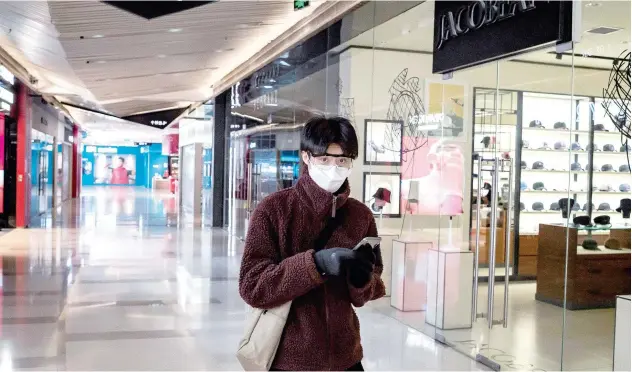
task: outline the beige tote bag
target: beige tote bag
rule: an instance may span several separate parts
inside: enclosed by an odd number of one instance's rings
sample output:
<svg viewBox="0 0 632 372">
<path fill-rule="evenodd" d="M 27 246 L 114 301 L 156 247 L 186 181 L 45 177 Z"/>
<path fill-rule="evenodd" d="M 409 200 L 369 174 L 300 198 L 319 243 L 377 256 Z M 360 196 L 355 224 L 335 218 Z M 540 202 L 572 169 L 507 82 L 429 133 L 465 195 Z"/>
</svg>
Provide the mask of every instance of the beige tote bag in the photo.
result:
<svg viewBox="0 0 632 372">
<path fill-rule="evenodd" d="M 269 310 L 253 309 L 246 322 L 245 334 L 240 343 L 237 355 L 238 360 L 245 371 L 269 371 L 277 351 L 291 307 L 292 300 L 282 305 Z"/>
</svg>

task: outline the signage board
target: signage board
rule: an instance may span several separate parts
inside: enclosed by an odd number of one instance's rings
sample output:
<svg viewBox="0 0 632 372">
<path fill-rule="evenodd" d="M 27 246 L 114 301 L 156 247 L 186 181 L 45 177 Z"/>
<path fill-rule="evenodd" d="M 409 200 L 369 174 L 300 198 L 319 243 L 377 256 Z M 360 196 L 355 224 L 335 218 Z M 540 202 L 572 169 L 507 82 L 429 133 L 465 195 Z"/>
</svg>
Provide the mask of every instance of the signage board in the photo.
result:
<svg viewBox="0 0 632 372">
<path fill-rule="evenodd" d="M 478 0 L 476 1 L 435 1 L 433 57 L 433 73 L 447 73 L 518 54 L 525 51 L 567 42 L 572 40 L 573 1 L 498 0 Z"/>
<path fill-rule="evenodd" d="M 157 111 L 141 114 L 124 117 L 122 119 L 130 121 L 140 124 L 152 127 L 159 129 L 163 129 L 165 128 L 180 115 L 188 109 L 186 108 L 180 108 L 176 109 L 173 109 Z"/>
</svg>

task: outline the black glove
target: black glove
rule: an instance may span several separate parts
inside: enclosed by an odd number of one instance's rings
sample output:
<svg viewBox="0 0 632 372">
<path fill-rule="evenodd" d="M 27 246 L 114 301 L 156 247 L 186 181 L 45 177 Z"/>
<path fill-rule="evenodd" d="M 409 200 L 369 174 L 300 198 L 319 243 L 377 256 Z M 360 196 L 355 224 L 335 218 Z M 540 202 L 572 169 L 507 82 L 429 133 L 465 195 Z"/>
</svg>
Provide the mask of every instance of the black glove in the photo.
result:
<svg viewBox="0 0 632 372">
<path fill-rule="evenodd" d="M 368 284 L 372 275 L 376 261 L 376 254 L 370 244 L 366 244 L 354 251 L 354 260 L 349 262 L 349 281 L 355 288 L 362 288 Z M 379 244 L 376 248 L 377 252 L 379 252 Z"/>
<path fill-rule="evenodd" d="M 343 275 L 346 271 L 345 269 L 349 261 L 355 260 L 355 251 L 347 248 L 328 248 L 330 249 L 325 249 L 315 252 L 314 259 L 317 269 L 321 274 L 331 276 L 338 276 Z"/>
</svg>

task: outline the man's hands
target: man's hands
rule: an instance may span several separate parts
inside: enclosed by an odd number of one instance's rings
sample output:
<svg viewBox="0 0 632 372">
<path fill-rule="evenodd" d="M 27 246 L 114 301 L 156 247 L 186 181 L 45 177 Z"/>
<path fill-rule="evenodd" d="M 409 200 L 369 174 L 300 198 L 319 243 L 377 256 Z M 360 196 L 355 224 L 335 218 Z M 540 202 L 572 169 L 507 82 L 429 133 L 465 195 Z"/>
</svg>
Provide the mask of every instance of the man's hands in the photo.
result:
<svg viewBox="0 0 632 372">
<path fill-rule="evenodd" d="M 357 288 L 362 288 L 370 281 L 376 262 L 376 252 L 379 253 L 379 244 L 374 250 L 370 244 L 366 244 L 355 250 L 344 248 L 331 248 L 318 251 L 314 254 L 314 258 L 317 268 L 321 274 L 329 276 L 341 276 L 348 275 L 350 283 Z"/>
</svg>

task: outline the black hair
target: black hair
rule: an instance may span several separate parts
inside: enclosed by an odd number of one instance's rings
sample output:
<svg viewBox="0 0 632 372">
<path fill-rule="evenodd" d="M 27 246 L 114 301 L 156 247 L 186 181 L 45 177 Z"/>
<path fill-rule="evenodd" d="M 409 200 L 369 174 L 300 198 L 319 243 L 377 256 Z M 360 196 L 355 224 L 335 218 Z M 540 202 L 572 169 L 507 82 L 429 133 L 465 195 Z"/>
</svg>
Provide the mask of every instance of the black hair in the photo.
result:
<svg viewBox="0 0 632 372">
<path fill-rule="evenodd" d="M 117 157 L 124 163 L 125 163 L 125 159 L 122 157 Z"/>
<path fill-rule="evenodd" d="M 359 147 L 356 132 L 352 124 L 348 119 L 340 117 L 329 117 L 317 116 L 308 120 L 303 129 L 301 139 L 300 150 L 315 156 L 324 155 L 330 144 L 338 144 L 342 149 L 344 155 L 354 159 L 358 158 Z"/>
</svg>

